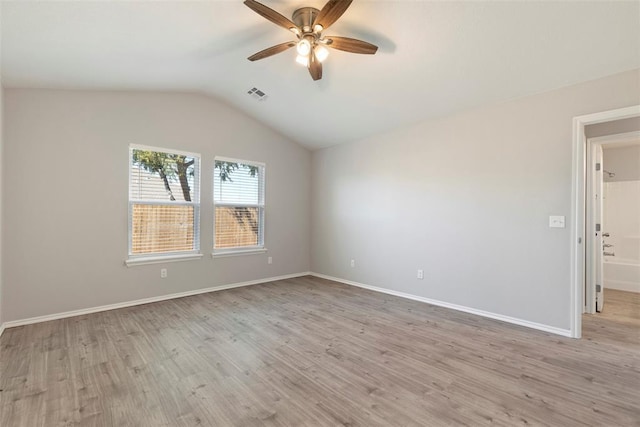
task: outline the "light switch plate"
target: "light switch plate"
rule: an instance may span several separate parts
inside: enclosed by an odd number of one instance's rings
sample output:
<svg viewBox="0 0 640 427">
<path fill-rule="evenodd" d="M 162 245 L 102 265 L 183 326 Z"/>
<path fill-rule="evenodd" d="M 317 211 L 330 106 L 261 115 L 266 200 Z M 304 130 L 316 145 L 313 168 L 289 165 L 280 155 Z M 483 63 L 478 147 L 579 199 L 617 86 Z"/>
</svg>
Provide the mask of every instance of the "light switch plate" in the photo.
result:
<svg viewBox="0 0 640 427">
<path fill-rule="evenodd" d="M 549 227 L 552 228 L 565 228 L 565 216 L 549 216 Z"/>
</svg>

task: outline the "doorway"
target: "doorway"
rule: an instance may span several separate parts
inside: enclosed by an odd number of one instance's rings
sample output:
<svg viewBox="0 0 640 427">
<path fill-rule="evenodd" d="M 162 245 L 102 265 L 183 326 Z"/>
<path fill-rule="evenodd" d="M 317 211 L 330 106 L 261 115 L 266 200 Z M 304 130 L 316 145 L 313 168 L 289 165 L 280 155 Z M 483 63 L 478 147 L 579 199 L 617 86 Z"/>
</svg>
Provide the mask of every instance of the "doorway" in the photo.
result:
<svg viewBox="0 0 640 427">
<path fill-rule="evenodd" d="M 624 299 L 624 295 L 618 292 L 640 292 L 640 121 L 635 120 L 626 127 L 639 129 L 631 132 L 615 133 L 587 139 L 586 198 L 586 219 L 585 242 L 586 247 L 585 270 L 585 313 L 601 313 L 605 306 L 605 289 L 615 290 L 617 299 Z M 609 126 L 611 133 L 624 129 L 624 126 Z M 586 132 L 587 138 L 591 130 L 587 128 Z"/>
<path fill-rule="evenodd" d="M 585 241 L 586 231 L 586 207 L 587 151 L 587 138 L 585 130 L 588 125 L 601 124 L 632 118 L 640 117 L 640 104 L 629 107 L 575 117 L 573 121 L 573 145 L 572 212 L 571 237 L 572 241 L 571 248 L 571 284 L 570 320 L 571 336 L 579 339 L 582 334 L 582 315 L 586 310 L 586 296 L 585 282 L 586 278 L 587 254 Z"/>
</svg>

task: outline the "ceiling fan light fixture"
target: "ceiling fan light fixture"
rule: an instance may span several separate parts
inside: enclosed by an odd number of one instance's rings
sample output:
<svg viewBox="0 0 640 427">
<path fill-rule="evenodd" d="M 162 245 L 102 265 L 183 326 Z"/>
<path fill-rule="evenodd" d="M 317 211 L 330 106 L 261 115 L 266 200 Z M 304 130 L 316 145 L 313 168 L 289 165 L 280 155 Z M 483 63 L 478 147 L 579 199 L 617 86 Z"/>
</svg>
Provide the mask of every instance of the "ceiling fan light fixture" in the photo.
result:
<svg viewBox="0 0 640 427">
<path fill-rule="evenodd" d="M 302 38 L 298 43 L 296 48 L 299 55 L 304 56 L 310 55 L 309 54 L 311 50 L 311 45 L 310 41 L 305 38 Z"/>
<path fill-rule="evenodd" d="M 329 50 L 325 47 L 321 45 L 316 45 L 314 49 L 315 51 L 316 58 L 317 58 L 319 62 L 323 62 L 329 55 Z"/>
</svg>

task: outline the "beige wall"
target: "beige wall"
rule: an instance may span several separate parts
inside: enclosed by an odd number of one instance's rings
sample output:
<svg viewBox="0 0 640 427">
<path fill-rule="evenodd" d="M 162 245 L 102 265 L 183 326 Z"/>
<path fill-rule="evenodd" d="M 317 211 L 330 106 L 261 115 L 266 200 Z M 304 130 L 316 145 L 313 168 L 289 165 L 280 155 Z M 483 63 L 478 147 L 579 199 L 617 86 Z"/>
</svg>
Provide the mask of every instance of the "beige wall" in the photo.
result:
<svg viewBox="0 0 640 427">
<path fill-rule="evenodd" d="M 2 175 L 3 153 L 4 138 L 3 137 L 3 98 L 4 90 L 2 84 L 2 77 L 0 74 L 0 330 L 4 321 L 4 316 L 2 308 L 3 295 L 2 268 L 2 235 L 3 223 L 2 219 L 3 203 L 2 204 L 3 196 L 3 190 L 2 192 L 3 184 Z M 1 52 L 0 57 L 1 59 Z"/>
<path fill-rule="evenodd" d="M 603 156 L 603 166 L 605 170 L 615 173 L 615 176 L 609 178 L 608 174 L 604 174 L 604 181 L 608 182 L 629 181 L 640 180 L 640 145 L 632 145 L 634 146 L 608 148 L 604 145 Z"/>
<path fill-rule="evenodd" d="M 604 174 L 604 181 L 608 182 L 640 180 L 640 145 L 621 147 L 603 144 L 603 161 L 604 169 L 615 173 L 615 177 L 609 177 L 608 174 Z M 635 117 L 585 126 L 585 134 L 587 138 L 601 137 L 640 131 L 640 118 Z"/>
<path fill-rule="evenodd" d="M 570 278 L 572 178 L 572 119 L 576 116 L 639 104 L 639 74 L 636 70 L 590 82 L 417 124 L 363 140 L 313 152 L 312 164 L 312 271 L 327 275 L 565 330 L 570 329 Z M 565 229 L 548 228 L 549 215 L 565 215 L 567 222 Z M 424 269 L 425 280 L 416 279 L 416 269 Z M 350 267 L 350 259 L 355 259 L 356 267 Z"/>
<path fill-rule="evenodd" d="M 2 76 L 0 73 L 0 331 L 2 330 L 4 319 L 4 314 L 2 309 L 3 303 L 3 283 L 2 279 L 3 275 L 2 270 L 2 230 L 4 226 L 3 223 L 3 190 L 2 192 L 3 185 L 2 174 L 3 154 L 4 138 L 3 101 L 4 91 L 2 83 Z M 1 35 L 0 38 L 0 65 L 2 61 L 2 52 L 1 45 L 2 47 Z M 0 21 L 1 23 L 2 12 L 2 8 L 0 5 Z"/>
<path fill-rule="evenodd" d="M 5 93 L 4 218 L 3 254 L 4 320 L 9 321 L 227 284 L 309 271 L 310 152 L 243 114 L 206 96 L 162 93 L 36 90 L 6 89 Z M 149 145 L 200 153 L 202 157 L 201 197 L 201 248 L 205 256 L 200 260 L 125 268 L 123 263 L 127 256 L 128 147 L 130 143 Z M 266 162 L 266 254 L 212 259 L 212 187 L 214 155 Z M 159 279 L 161 267 L 168 267 L 168 279 Z M 273 265 L 267 265 L 267 256 L 273 256 Z"/>
<path fill-rule="evenodd" d="M 310 152 L 228 106 L 204 96 L 188 94 L 5 89 L 2 211 L 3 321 L 10 321 L 214 286 L 311 270 L 316 272 L 563 329 L 569 329 L 570 270 L 571 123 L 574 116 L 638 104 L 639 74 L 635 71 L 422 123 L 348 144 Z M 127 251 L 127 149 L 129 142 L 202 153 L 202 260 L 127 268 L 123 264 Z M 266 240 L 269 254 L 216 259 L 209 258 L 212 241 L 212 164 L 215 155 L 260 161 L 267 163 L 267 207 Z M 566 215 L 567 229 L 548 229 L 548 215 Z M 160 280 L 159 268 L 168 267 L 169 278 Z M 418 267 L 425 270 L 425 280 L 415 279 Z M 272 266 L 266 263 L 267 255 L 275 258 Z M 350 258 L 357 260 L 354 268 L 349 267 Z"/>
</svg>

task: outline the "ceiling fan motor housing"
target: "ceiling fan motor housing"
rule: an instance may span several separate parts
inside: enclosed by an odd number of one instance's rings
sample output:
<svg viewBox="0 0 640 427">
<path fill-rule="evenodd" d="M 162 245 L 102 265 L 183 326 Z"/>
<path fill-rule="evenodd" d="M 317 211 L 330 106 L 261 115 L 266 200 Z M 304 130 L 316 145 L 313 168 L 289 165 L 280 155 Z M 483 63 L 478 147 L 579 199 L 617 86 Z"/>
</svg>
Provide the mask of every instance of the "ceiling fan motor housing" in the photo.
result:
<svg viewBox="0 0 640 427">
<path fill-rule="evenodd" d="M 292 16 L 292 21 L 301 29 L 303 33 L 308 33 L 313 32 L 313 24 L 317 15 L 318 15 L 319 11 L 318 9 L 311 7 L 305 7 L 296 10 Z"/>
</svg>

